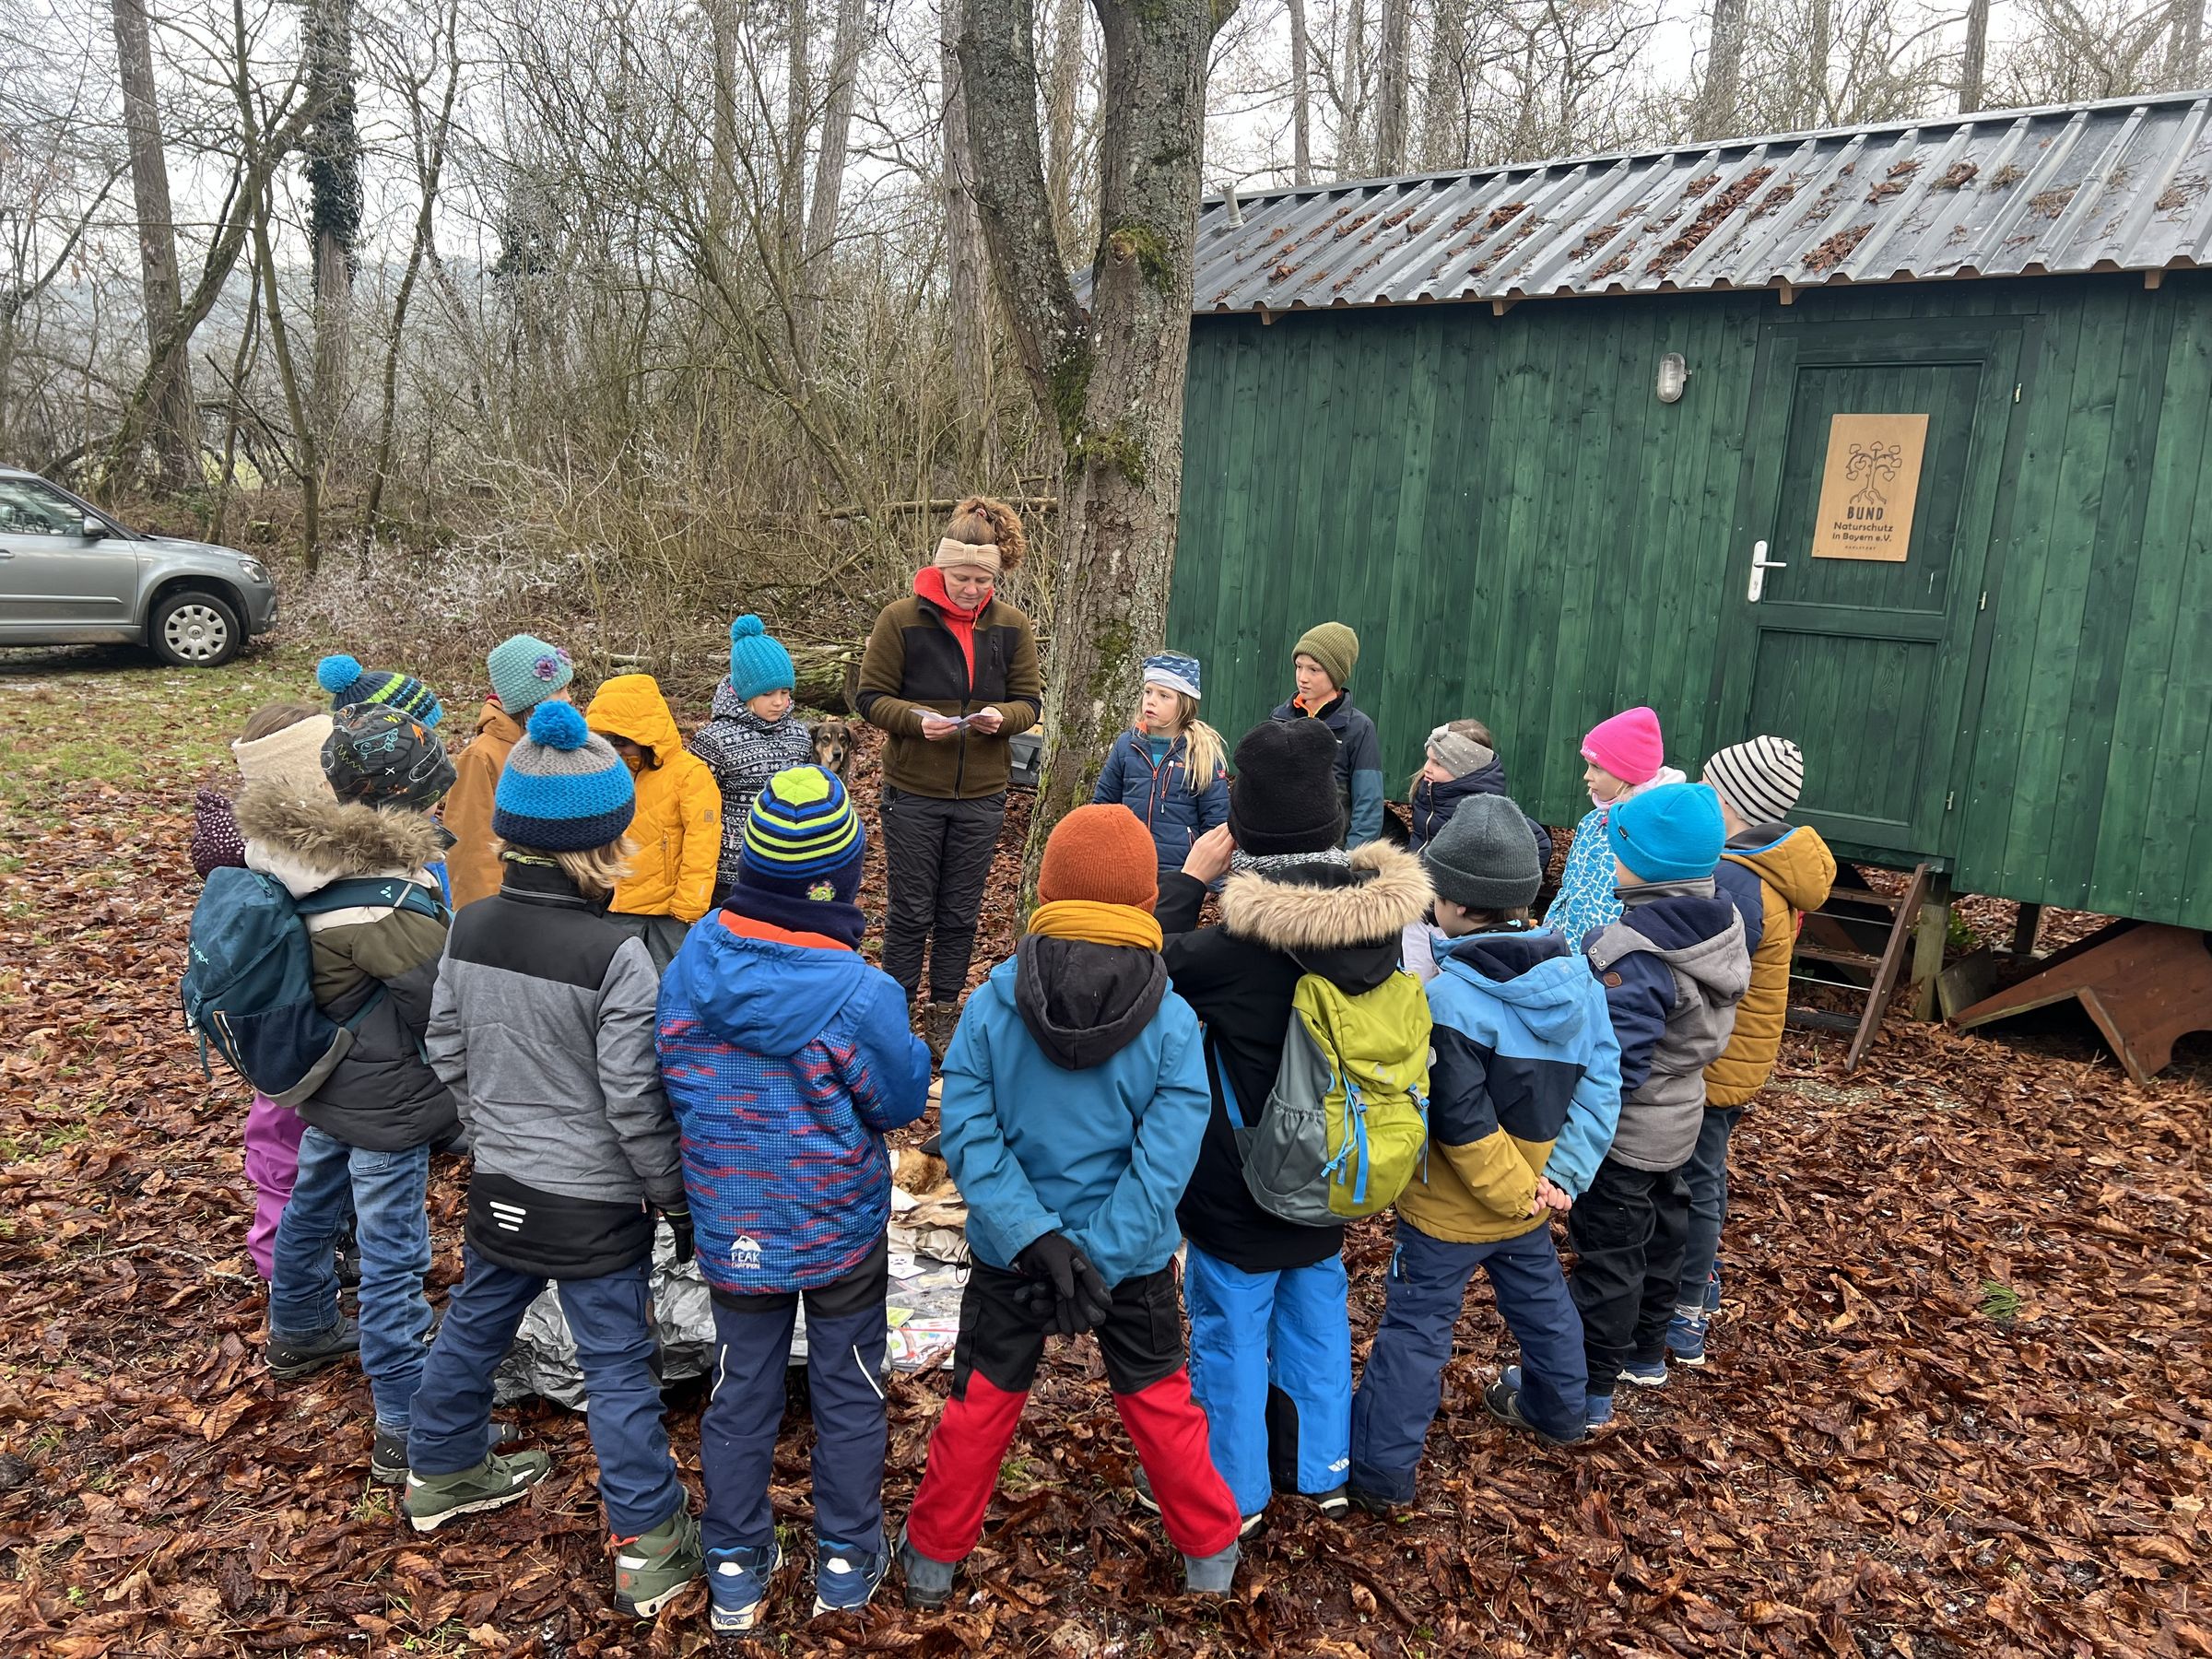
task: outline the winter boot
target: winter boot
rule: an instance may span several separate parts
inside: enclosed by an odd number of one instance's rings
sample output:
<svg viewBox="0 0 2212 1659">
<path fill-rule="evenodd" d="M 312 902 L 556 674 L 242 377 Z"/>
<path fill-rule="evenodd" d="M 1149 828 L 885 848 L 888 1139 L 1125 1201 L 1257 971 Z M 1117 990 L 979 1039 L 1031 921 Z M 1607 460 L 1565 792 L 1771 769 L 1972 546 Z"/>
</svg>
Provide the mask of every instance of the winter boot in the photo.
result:
<svg viewBox="0 0 2212 1659">
<path fill-rule="evenodd" d="M 1576 1444 L 1587 1437 L 1586 1426 L 1579 1434 L 1565 1438 L 1554 1436 L 1539 1429 L 1523 1414 L 1519 1388 L 1510 1386 L 1502 1378 L 1485 1388 L 1482 1396 L 1484 1406 L 1490 1416 L 1501 1423 L 1527 1433 L 1547 1447 L 1558 1449 Z"/>
<path fill-rule="evenodd" d="M 933 1065 L 941 1070 L 945 1055 L 949 1047 L 960 1018 L 961 1005 L 957 1002 L 933 1001 L 924 1004 L 923 1036 L 932 1056 Z"/>
<path fill-rule="evenodd" d="M 1184 1556 L 1184 1591 L 1188 1594 L 1223 1596 L 1232 1594 L 1234 1572 L 1240 1558 L 1240 1545 L 1233 1540 L 1225 1549 L 1211 1556 L 1202 1557 Z"/>
<path fill-rule="evenodd" d="M 651 1618 L 700 1578 L 705 1566 L 698 1525 L 687 1508 L 680 1507 L 661 1524 L 634 1538 L 614 1537 L 616 1579 L 615 1603 L 618 1609 L 638 1618 Z"/>
<path fill-rule="evenodd" d="M 950 1597 L 959 1564 L 939 1562 L 922 1555 L 912 1544 L 903 1527 L 895 1551 L 905 1584 L 904 1599 L 909 1608 L 941 1609 Z"/>
<path fill-rule="evenodd" d="M 402 1485 L 408 1473 L 408 1431 L 405 1429 L 388 1429 L 380 1425 L 376 1430 L 371 1453 L 371 1478 L 385 1485 Z M 519 1439 L 519 1429 L 512 1421 L 494 1419 L 488 1423 L 486 1449 L 488 1453 Z"/>
<path fill-rule="evenodd" d="M 1706 1341 L 1712 1316 L 1702 1312 L 1686 1313 L 1678 1308 L 1669 1324 L 1665 1338 L 1667 1355 L 1675 1363 L 1693 1367 L 1702 1367 L 1706 1362 Z"/>
<path fill-rule="evenodd" d="M 874 1553 L 828 1540 L 818 1541 L 815 1615 L 858 1610 L 871 1601 L 890 1566 L 890 1555 L 881 1547 L 882 1540 L 878 1533 Z"/>
<path fill-rule="evenodd" d="M 510 1455 L 492 1453 L 474 1468 L 453 1474 L 424 1477 L 408 1472 L 402 1508 L 417 1532 L 431 1532 L 459 1516 L 498 1510 L 523 1498 L 529 1488 L 550 1473 L 550 1458 L 543 1452 L 528 1451 Z"/>
<path fill-rule="evenodd" d="M 265 1351 L 269 1371 L 280 1380 L 295 1380 L 323 1370 L 358 1353 L 360 1339 L 356 1321 L 342 1316 L 336 1324 L 319 1335 L 299 1339 L 281 1339 L 272 1335 Z"/>
<path fill-rule="evenodd" d="M 772 1538 L 767 1546 L 710 1551 L 708 1560 L 712 1629 L 718 1632 L 744 1632 L 756 1629 L 770 1593 L 771 1582 L 782 1564 L 781 1544 Z"/>
</svg>

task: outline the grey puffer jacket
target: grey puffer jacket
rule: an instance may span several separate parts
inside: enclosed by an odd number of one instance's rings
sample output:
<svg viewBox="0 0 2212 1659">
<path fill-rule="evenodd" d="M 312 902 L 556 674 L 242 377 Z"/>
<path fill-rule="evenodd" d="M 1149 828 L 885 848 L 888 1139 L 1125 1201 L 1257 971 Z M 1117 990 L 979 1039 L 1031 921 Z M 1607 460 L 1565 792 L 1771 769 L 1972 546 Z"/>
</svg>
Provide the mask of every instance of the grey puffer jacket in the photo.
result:
<svg viewBox="0 0 2212 1659">
<path fill-rule="evenodd" d="M 1586 948 L 1591 969 L 1601 980 L 1621 1050 L 1622 1108 L 1610 1156 L 1637 1170 L 1671 1171 L 1687 1162 L 1696 1147 L 1705 1103 L 1704 1067 L 1728 1047 L 1737 1006 L 1749 985 L 1750 964 L 1741 916 L 1711 878 L 1690 881 L 1622 886 L 1623 917 L 1594 933 Z"/>
<path fill-rule="evenodd" d="M 446 922 L 394 906 L 364 904 L 307 916 L 314 1000 L 330 1018 L 345 1023 L 359 1016 L 351 1046 L 324 1083 L 297 1109 L 304 1121 L 350 1146 L 381 1152 L 451 1145 L 459 1134 L 453 1095 L 425 1062 L 422 1047 Z M 426 814 L 339 803 L 325 792 L 312 798 L 278 782 L 255 782 L 243 791 L 235 807 L 247 867 L 277 878 L 299 900 L 345 877 L 384 877 L 410 881 L 436 896 L 441 889 L 425 866 L 443 854 L 444 838 Z"/>
<path fill-rule="evenodd" d="M 653 1232 L 650 1209 L 681 1206 L 684 1193 L 678 1132 L 662 1088 L 653 1029 L 659 980 L 644 945 L 606 917 L 604 900 L 587 900 L 558 865 L 510 857 L 499 893 L 458 913 L 438 976 L 428 1035 L 429 1060 L 457 1095 L 475 1156 L 465 1232 L 470 1246 L 503 1266 L 556 1277 L 595 1277 L 633 1265 L 649 1252 Z"/>
<path fill-rule="evenodd" d="M 749 710 L 725 676 L 713 695 L 711 718 L 694 735 L 687 747 L 712 771 L 722 796 L 722 848 L 717 872 L 716 899 L 736 884 L 747 818 L 752 800 L 777 772 L 814 760 L 813 742 L 807 727 L 794 712 L 770 723 Z"/>
</svg>

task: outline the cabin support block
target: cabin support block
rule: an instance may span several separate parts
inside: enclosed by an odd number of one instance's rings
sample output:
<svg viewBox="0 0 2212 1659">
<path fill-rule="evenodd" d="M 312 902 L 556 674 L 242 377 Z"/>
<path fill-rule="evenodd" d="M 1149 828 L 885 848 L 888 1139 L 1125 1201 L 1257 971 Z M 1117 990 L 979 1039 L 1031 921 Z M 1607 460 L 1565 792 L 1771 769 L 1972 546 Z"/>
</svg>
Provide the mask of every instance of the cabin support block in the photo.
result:
<svg viewBox="0 0 2212 1659">
<path fill-rule="evenodd" d="M 1931 873 L 1924 898 L 1914 939 L 1912 975 L 1913 1017 L 1924 1021 L 1938 1018 L 1937 981 L 1942 971 L 1949 927 L 1952 889 L 1948 873 Z"/>
<path fill-rule="evenodd" d="M 2041 904 L 2023 901 L 2019 904 L 2011 943 L 2011 952 L 2017 957 L 2029 957 L 2034 954 L 2043 910 Z"/>
</svg>

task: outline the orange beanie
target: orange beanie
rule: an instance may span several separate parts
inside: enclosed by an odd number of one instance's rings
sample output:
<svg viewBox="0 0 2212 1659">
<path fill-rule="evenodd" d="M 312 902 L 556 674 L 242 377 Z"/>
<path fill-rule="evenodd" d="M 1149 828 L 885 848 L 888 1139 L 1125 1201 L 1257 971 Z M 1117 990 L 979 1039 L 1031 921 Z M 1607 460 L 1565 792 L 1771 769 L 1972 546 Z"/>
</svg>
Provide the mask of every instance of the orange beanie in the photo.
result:
<svg viewBox="0 0 2212 1659">
<path fill-rule="evenodd" d="M 1121 805 L 1094 804 L 1078 807 L 1060 822 L 1049 836 L 1039 876 L 1038 897 L 1044 903 L 1082 900 L 1136 908 L 1150 913 L 1155 908 L 1158 895 L 1158 852 L 1151 833 L 1131 810 Z"/>
</svg>

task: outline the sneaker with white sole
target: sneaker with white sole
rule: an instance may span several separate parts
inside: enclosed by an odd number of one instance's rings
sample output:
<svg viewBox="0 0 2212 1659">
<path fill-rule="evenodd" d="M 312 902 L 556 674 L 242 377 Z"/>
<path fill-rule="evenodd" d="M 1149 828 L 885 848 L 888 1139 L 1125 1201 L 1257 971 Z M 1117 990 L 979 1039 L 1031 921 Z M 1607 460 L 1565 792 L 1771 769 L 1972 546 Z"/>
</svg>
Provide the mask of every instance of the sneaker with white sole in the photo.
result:
<svg viewBox="0 0 2212 1659">
<path fill-rule="evenodd" d="M 668 1519 L 644 1533 L 629 1538 L 615 1537 L 616 1607 L 636 1618 L 650 1619 L 699 1579 L 705 1566 L 697 1521 L 681 1506 Z"/>
<path fill-rule="evenodd" d="M 877 1549 L 872 1552 L 826 1539 L 818 1542 L 815 1615 L 855 1611 L 868 1605 L 889 1569 L 890 1554 L 882 1547 L 880 1533 L 877 1538 Z"/>
<path fill-rule="evenodd" d="M 707 1556 L 712 1629 L 719 1632 L 744 1632 L 756 1629 L 770 1593 L 771 1581 L 782 1563 L 780 1543 L 772 1538 L 767 1546 L 710 1550 Z"/>
<path fill-rule="evenodd" d="M 1678 1312 L 1670 1322 L 1665 1339 L 1667 1356 L 1676 1363 L 1694 1367 L 1702 1367 L 1706 1362 L 1706 1340 L 1712 1317 L 1702 1312 L 1691 1317 Z"/>
<path fill-rule="evenodd" d="M 1662 1388 L 1667 1384 L 1669 1374 L 1664 1352 L 1659 1358 L 1652 1361 L 1635 1362 L 1621 1367 L 1618 1374 L 1621 1380 L 1647 1388 Z"/>
<path fill-rule="evenodd" d="M 550 1458 L 541 1451 L 527 1451 L 512 1454 L 490 1453 L 476 1467 L 448 1475 L 420 1476 L 408 1472 L 401 1507 L 417 1532 L 429 1533 L 461 1516 L 497 1510 L 520 1500 L 550 1472 Z"/>
</svg>

